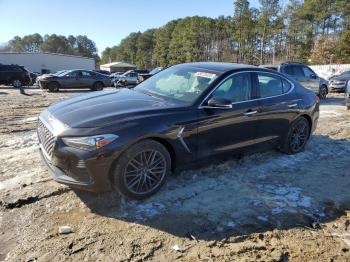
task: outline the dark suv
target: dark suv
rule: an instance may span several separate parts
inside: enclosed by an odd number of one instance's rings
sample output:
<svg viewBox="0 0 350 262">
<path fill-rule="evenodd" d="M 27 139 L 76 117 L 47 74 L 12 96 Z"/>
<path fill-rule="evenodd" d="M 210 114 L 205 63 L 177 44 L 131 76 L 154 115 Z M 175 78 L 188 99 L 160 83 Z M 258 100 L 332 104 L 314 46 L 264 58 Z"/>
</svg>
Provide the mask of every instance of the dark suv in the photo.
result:
<svg viewBox="0 0 350 262">
<path fill-rule="evenodd" d="M 15 87 L 20 87 L 24 85 L 29 85 L 31 82 L 30 74 L 23 66 L 15 65 L 6 65 L 0 64 L 0 84 L 11 85 Z"/>
<path fill-rule="evenodd" d="M 325 99 L 328 93 L 328 81 L 318 76 L 311 68 L 304 64 L 287 62 L 289 63 L 276 64 L 268 65 L 263 65 L 259 66 L 262 67 L 278 71 L 278 72 L 283 73 L 291 77 L 302 84 L 305 87 L 315 92 L 321 99 Z"/>
</svg>

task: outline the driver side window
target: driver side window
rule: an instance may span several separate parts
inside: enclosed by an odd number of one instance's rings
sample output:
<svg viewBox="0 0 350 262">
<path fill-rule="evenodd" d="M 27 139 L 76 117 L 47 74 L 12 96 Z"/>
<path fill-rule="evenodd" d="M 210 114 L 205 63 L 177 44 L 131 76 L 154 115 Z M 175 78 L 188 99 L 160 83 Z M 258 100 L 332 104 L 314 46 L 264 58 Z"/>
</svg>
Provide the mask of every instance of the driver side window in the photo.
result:
<svg viewBox="0 0 350 262">
<path fill-rule="evenodd" d="M 212 97 L 219 97 L 227 99 L 231 101 L 232 103 L 250 100 L 252 97 L 252 86 L 250 73 L 240 73 L 232 76 L 227 79 L 212 93 Z"/>
</svg>

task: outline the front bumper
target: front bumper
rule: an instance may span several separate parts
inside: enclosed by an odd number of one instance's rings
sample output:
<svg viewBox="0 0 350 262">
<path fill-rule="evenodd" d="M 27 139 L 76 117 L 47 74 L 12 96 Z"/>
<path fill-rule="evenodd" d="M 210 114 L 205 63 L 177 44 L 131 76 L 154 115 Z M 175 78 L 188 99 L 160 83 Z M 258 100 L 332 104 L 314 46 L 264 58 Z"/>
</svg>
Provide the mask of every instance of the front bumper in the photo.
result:
<svg viewBox="0 0 350 262">
<path fill-rule="evenodd" d="M 41 157 L 46 165 L 54 180 L 58 182 L 69 186 L 73 188 L 90 191 L 97 192 L 109 191 L 112 187 L 109 175 L 113 161 L 111 157 L 107 157 L 99 158 L 95 156 L 89 157 L 80 154 L 73 149 L 69 149 L 65 148 L 59 149 L 55 145 L 55 151 L 52 157 L 48 156 L 44 148 L 40 145 L 39 149 Z"/>
<path fill-rule="evenodd" d="M 344 84 L 330 84 L 329 86 L 329 90 L 332 92 L 344 92 L 346 89 L 346 83 L 342 83 Z"/>
<path fill-rule="evenodd" d="M 43 89 L 47 89 L 47 86 L 48 82 L 47 81 L 37 80 L 37 84 L 39 87 L 39 88 Z"/>
</svg>

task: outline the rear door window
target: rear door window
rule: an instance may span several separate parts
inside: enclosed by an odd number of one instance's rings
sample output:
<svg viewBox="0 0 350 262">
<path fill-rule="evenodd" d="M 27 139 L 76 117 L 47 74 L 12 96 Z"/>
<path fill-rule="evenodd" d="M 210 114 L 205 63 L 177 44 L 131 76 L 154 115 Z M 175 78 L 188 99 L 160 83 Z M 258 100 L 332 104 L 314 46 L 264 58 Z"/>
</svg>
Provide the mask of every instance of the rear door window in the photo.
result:
<svg viewBox="0 0 350 262">
<path fill-rule="evenodd" d="M 283 71 L 285 72 L 283 73 L 293 76 L 294 74 L 294 72 L 292 66 L 285 66 Z"/>
<path fill-rule="evenodd" d="M 290 90 L 292 86 L 290 82 L 283 78 L 276 75 L 265 73 L 257 73 L 258 88 L 260 97 L 261 98 L 271 97 L 281 95 L 286 93 Z"/>
<path fill-rule="evenodd" d="M 301 66 L 295 65 L 294 67 L 293 65 L 294 76 L 298 77 L 302 77 L 306 76 L 304 74 L 303 67 Z"/>
<path fill-rule="evenodd" d="M 11 66 L 9 70 L 10 71 L 17 72 L 21 72 L 24 70 L 20 67 L 16 66 Z"/>
<path fill-rule="evenodd" d="M 288 66 L 284 66 L 283 73 L 284 73 L 291 76 L 296 77 L 304 77 L 304 72 L 302 66 L 296 65 L 286 65 Z"/>
<path fill-rule="evenodd" d="M 87 71 L 81 71 L 83 77 L 91 77 L 91 73 Z"/>
</svg>

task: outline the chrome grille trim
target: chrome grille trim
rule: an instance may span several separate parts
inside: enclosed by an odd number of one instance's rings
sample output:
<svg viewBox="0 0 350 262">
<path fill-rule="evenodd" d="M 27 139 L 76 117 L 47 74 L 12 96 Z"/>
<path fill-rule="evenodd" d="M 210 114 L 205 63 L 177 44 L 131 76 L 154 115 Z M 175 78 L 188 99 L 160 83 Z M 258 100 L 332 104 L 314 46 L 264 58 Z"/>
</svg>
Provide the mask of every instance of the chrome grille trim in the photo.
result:
<svg viewBox="0 0 350 262">
<path fill-rule="evenodd" d="M 45 152 L 51 159 L 53 151 L 56 142 L 56 138 L 51 132 L 39 118 L 38 122 L 37 133 L 38 133 L 39 143 L 41 144 L 42 150 L 43 148 Z"/>
</svg>

